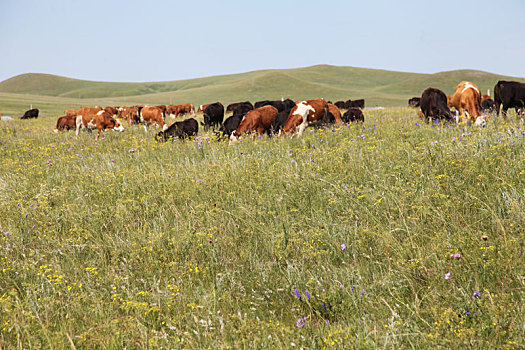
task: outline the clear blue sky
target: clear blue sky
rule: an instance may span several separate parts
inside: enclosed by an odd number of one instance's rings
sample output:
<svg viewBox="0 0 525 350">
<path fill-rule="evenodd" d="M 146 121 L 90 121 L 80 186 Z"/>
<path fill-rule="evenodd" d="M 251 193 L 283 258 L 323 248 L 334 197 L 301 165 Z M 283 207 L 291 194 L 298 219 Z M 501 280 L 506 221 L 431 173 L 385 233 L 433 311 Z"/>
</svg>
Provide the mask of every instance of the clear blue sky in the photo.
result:
<svg viewBox="0 0 525 350">
<path fill-rule="evenodd" d="M 525 78 L 525 0 L 387 1 L 362 0 L 358 1 L 286 1 L 184 1 L 152 0 L 146 1 L 124 0 L 0 0 L 0 81 L 22 73 L 35 72 L 48 73 L 82 79 L 106 81 L 164 81 L 243 72 L 260 69 L 301 67 L 318 64 L 365 67 L 400 71 L 430 73 L 456 69 L 475 69 Z"/>
</svg>

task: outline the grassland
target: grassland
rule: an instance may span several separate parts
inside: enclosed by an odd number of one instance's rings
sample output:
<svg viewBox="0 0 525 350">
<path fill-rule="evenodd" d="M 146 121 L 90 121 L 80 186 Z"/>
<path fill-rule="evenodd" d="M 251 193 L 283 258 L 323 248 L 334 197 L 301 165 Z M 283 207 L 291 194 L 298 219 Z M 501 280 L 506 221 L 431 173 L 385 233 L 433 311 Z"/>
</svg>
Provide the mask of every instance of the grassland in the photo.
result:
<svg viewBox="0 0 525 350">
<path fill-rule="evenodd" d="M 491 119 L 486 128 L 420 123 L 412 109 L 395 108 L 367 112 L 365 124 L 307 131 L 301 138 L 248 139 L 234 146 L 216 142 L 208 133 L 191 142 L 157 143 L 138 126 L 96 142 L 84 132 L 76 139 L 73 133 L 53 134 L 54 118 L 0 123 L 0 347 L 7 348 L 313 348 L 525 348 L 525 272 L 524 257 L 525 235 L 525 139 L 522 121 Z"/>
<path fill-rule="evenodd" d="M 452 93 L 456 85 L 463 80 L 473 81 L 485 93 L 488 89 L 492 89 L 499 79 L 516 80 L 525 82 L 524 78 L 508 77 L 475 70 L 461 70 L 428 74 L 409 73 L 360 68 L 319 65 L 305 68 L 274 70 L 262 70 L 245 73 L 176 81 L 137 83 L 119 83 L 86 81 L 44 74 L 25 74 L 0 82 L 0 112 L 6 115 L 21 116 L 31 105 L 42 110 L 43 115 L 55 117 L 62 114 L 64 107 L 71 108 L 80 105 L 113 105 L 186 103 L 190 102 L 196 105 L 219 101 L 225 104 L 246 100 L 278 99 L 288 97 L 295 100 L 322 97 L 332 101 L 365 98 L 368 106 L 405 106 L 410 97 L 421 95 L 422 91 L 430 86 L 441 89 L 448 94 Z M 20 102 L 15 105 L 14 100 Z"/>
</svg>

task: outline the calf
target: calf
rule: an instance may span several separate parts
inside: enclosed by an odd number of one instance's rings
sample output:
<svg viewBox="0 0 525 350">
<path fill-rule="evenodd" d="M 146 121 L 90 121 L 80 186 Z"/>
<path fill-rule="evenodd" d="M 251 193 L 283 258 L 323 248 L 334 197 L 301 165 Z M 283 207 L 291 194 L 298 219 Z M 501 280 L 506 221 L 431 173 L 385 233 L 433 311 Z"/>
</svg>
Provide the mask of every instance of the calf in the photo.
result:
<svg viewBox="0 0 525 350">
<path fill-rule="evenodd" d="M 240 123 L 238 128 L 231 134 L 230 139 L 230 143 L 236 142 L 243 134 L 247 134 L 255 132 L 260 136 L 265 132 L 269 130 L 276 115 L 277 115 L 278 111 L 275 107 L 268 105 L 253 110 L 248 112 L 244 117 Z"/>
<path fill-rule="evenodd" d="M 284 125 L 283 130 L 286 135 L 296 132 L 300 135 L 309 124 L 316 122 L 320 122 L 325 119 L 328 113 L 328 104 L 323 98 L 302 101 L 298 101 L 295 106 L 291 111 L 289 117 Z"/>
<path fill-rule="evenodd" d="M 432 88 L 427 88 L 423 93 L 421 98 L 420 107 L 418 113 L 419 117 L 427 121 L 431 120 L 452 120 L 451 112 L 447 104 L 447 97 L 444 92 L 438 89 Z"/>
<path fill-rule="evenodd" d="M 497 115 L 499 115 L 501 104 L 502 106 L 502 113 L 505 119 L 507 116 L 507 110 L 510 108 L 514 108 L 519 115 L 519 110 L 523 110 L 525 106 L 525 84 L 520 82 L 512 81 L 498 81 L 494 88 L 494 99 Z"/>
<path fill-rule="evenodd" d="M 361 109 L 355 107 L 351 107 L 344 113 L 342 117 L 342 121 L 346 123 L 355 122 L 364 122 L 364 117 L 363 113 Z"/>
<path fill-rule="evenodd" d="M 33 109 L 27 110 L 24 114 L 20 119 L 25 119 L 38 118 L 39 110 L 35 108 Z"/>
<path fill-rule="evenodd" d="M 56 127 L 53 131 L 57 133 L 60 131 L 65 130 L 70 130 L 75 128 L 76 124 L 76 116 L 71 116 L 66 115 L 66 116 L 59 117 L 57 120 Z"/>
<path fill-rule="evenodd" d="M 165 130 L 160 132 L 155 136 L 158 141 L 166 141 L 170 139 L 178 138 L 183 140 L 187 137 L 195 136 L 198 132 L 198 122 L 194 118 L 190 118 L 183 121 L 175 122 L 169 127 Z"/>
</svg>

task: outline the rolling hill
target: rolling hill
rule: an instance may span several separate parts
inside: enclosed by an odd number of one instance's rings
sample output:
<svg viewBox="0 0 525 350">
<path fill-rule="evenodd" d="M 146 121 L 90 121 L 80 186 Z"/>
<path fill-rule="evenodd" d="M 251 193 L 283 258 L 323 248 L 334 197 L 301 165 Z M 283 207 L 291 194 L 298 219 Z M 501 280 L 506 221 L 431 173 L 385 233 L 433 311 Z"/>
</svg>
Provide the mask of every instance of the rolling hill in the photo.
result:
<svg viewBox="0 0 525 350">
<path fill-rule="evenodd" d="M 64 106 L 73 107 L 80 105 L 105 104 L 131 104 L 140 103 L 161 104 L 191 102 L 197 105 L 219 100 L 225 104 L 242 100 L 279 99 L 284 96 L 294 99 L 313 98 L 321 96 L 333 101 L 350 99 L 365 98 L 368 106 L 405 106 L 408 98 L 420 95 L 423 90 L 430 86 L 442 89 L 449 95 L 460 80 L 468 80 L 477 84 L 484 93 L 500 79 L 515 80 L 525 82 L 525 78 L 510 77 L 474 70 L 459 70 L 428 74 L 397 72 L 384 70 L 322 65 L 302 68 L 274 70 L 261 70 L 244 73 L 175 81 L 132 83 L 102 82 L 81 80 L 53 75 L 32 73 L 15 76 L 0 83 L 0 107 L 3 112 L 20 114 L 19 107 L 25 108 L 30 103 L 36 105 L 42 103 L 45 111 L 55 115 L 60 114 Z"/>
</svg>

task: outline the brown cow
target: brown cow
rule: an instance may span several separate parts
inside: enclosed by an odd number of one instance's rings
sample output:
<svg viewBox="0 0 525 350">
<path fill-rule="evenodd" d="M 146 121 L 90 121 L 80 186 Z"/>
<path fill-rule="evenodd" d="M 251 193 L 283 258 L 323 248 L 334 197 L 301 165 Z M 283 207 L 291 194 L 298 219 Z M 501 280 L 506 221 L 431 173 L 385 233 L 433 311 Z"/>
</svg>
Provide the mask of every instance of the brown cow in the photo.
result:
<svg viewBox="0 0 525 350">
<path fill-rule="evenodd" d="M 143 125 L 146 132 L 147 132 L 147 126 L 154 125 L 162 127 L 163 132 L 168 127 L 164 121 L 164 114 L 162 110 L 157 106 L 151 107 L 153 106 L 145 106 L 140 111 L 140 121 Z"/>
<path fill-rule="evenodd" d="M 332 113 L 335 119 L 335 122 L 333 122 L 337 125 L 340 125 L 342 122 L 341 113 L 338 107 L 333 104 L 329 103 L 328 104 L 328 112 Z"/>
<path fill-rule="evenodd" d="M 137 124 L 138 124 L 140 120 L 139 115 L 139 106 L 133 106 L 131 107 L 120 107 L 118 110 L 117 117 L 120 118 L 127 120 L 128 124 L 128 125 Z"/>
<path fill-rule="evenodd" d="M 53 131 L 57 133 L 60 131 L 65 130 L 70 130 L 75 128 L 76 124 L 76 116 L 68 115 L 60 117 L 57 120 L 56 127 Z"/>
<path fill-rule="evenodd" d="M 86 110 L 81 114 L 76 117 L 76 136 L 78 136 L 79 131 L 81 127 L 87 128 L 91 135 L 91 130 L 96 128 L 99 131 L 96 137 L 96 141 L 101 136 L 103 136 L 103 130 L 113 130 L 121 132 L 125 130 L 124 129 L 120 121 L 112 117 L 111 114 L 105 111 L 101 110 L 94 114 L 89 112 Z"/>
<path fill-rule="evenodd" d="M 480 115 L 481 96 L 479 88 L 472 83 L 467 81 L 462 81 L 456 86 L 454 94 L 447 96 L 447 103 L 449 107 L 455 107 L 459 111 L 460 117 L 466 118 L 468 122 L 474 121 L 475 125 L 481 125 L 484 121 L 484 117 Z"/>
<path fill-rule="evenodd" d="M 256 132 L 260 136 L 266 131 L 270 129 L 273 121 L 278 112 L 276 108 L 270 105 L 267 105 L 250 111 L 244 116 L 237 129 L 231 134 L 230 139 L 230 144 L 235 142 L 244 134 L 248 134 L 252 132 Z"/>
<path fill-rule="evenodd" d="M 112 116 L 112 117 L 116 118 L 118 113 L 118 108 L 109 106 L 107 108 L 106 106 L 103 110 L 111 114 Z"/>
<path fill-rule="evenodd" d="M 195 117 L 195 110 L 193 104 L 189 103 L 185 104 L 180 104 L 175 106 L 173 105 L 168 105 L 166 110 L 166 114 L 169 114 L 171 118 L 175 119 L 175 118 L 179 116 L 183 116 L 187 114 L 191 114 Z"/>
<path fill-rule="evenodd" d="M 328 103 L 322 98 L 296 102 L 296 106 L 292 108 L 290 115 L 283 128 L 284 133 L 288 135 L 296 131 L 299 136 L 310 123 L 322 121 L 327 116 L 328 110 Z"/>
</svg>

